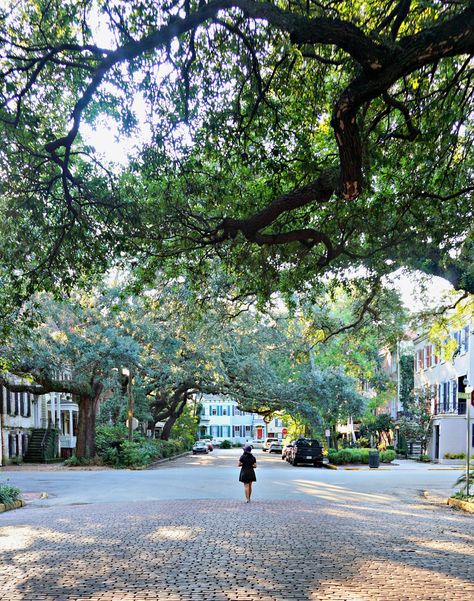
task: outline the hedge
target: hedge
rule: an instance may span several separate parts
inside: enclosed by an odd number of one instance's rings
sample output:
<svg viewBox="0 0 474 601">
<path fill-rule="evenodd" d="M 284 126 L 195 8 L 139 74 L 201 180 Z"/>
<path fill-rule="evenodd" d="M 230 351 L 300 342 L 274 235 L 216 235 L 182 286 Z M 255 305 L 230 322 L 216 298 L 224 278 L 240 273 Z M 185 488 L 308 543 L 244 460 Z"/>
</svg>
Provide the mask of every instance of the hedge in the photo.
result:
<svg viewBox="0 0 474 601">
<path fill-rule="evenodd" d="M 369 464 L 369 453 L 378 450 L 367 448 L 346 448 L 338 451 L 331 449 L 329 450 L 328 455 L 329 462 L 336 465 L 341 465 L 351 463 L 356 463 Z M 382 463 L 389 463 L 396 458 L 396 453 L 392 450 L 387 450 L 379 452 L 379 458 Z"/>
</svg>

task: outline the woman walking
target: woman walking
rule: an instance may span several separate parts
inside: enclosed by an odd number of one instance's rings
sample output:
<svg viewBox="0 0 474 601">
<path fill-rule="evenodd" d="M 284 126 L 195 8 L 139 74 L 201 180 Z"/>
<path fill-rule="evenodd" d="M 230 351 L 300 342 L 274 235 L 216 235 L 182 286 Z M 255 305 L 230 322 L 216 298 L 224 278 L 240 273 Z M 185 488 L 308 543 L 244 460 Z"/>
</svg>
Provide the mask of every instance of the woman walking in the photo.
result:
<svg viewBox="0 0 474 601">
<path fill-rule="evenodd" d="M 239 461 L 239 467 L 241 467 L 239 481 L 244 483 L 246 502 L 249 503 L 251 499 L 252 487 L 252 483 L 256 481 L 256 477 L 254 469 L 256 466 L 256 460 L 252 453 L 252 447 L 248 445 L 244 447 L 244 452 Z"/>
</svg>

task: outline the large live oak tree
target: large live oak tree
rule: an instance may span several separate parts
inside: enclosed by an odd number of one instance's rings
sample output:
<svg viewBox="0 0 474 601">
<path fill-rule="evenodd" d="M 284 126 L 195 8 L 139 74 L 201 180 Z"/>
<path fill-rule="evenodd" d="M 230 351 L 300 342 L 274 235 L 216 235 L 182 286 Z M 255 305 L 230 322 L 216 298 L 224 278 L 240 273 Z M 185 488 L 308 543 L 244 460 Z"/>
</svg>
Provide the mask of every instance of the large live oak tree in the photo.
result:
<svg viewBox="0 0 474 601">
<path fill-rule="evenodd" d="M 474 4 L 469 1 L 408 0 L 324 1 L 181 0 L 167 2 L 104 0 L 17 2 L 1 20 L 0 120 L 4 142 L 0 151 L 2 234 L 0 277 L 11 302 L 28 295 L 33 288 L 72 284 L 82 274 L 103 269 L 113 260 L 139 258 L 138 275 L 151 280 L 158 264 L 171 257 L 172 269 L 188 269 L 200 280 L 210 267 L 209 258 L 217 253 L 244 293 L 256 291 L 267 298 L 272 292 L 311 289 L 328 270 L 341 277 L 359 267 L 375 279 L 403 265 L 447 278 L 458 289 L 474 293 L 472 117 L 474 30 Z M 116 119 L 125 133 L 137 133 L 133 103 L 139 97 L 146 110 L 150 136 L 126 172 L 110 171 L 81 137 L 81 124 L 98 122 L 104 113 Z"/>
</svg>

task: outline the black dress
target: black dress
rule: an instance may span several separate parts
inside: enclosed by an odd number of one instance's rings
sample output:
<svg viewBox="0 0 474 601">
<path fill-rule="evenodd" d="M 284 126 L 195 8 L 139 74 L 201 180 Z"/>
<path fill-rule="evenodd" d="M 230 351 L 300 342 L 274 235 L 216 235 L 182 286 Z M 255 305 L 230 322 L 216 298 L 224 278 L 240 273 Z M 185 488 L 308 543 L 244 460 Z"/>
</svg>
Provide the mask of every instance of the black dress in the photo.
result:
<svg viewBox="0 0 474 601">
<path fill-rule="evenodd" d="M 256 478 L 255 472 L 253 466 L 257 462 L 253 454 L 245 452 L 240 458 L 239 462 L 243 464 L 240 472 L 239 481 L 244 483 L 255 482 Z"/>
</svg>

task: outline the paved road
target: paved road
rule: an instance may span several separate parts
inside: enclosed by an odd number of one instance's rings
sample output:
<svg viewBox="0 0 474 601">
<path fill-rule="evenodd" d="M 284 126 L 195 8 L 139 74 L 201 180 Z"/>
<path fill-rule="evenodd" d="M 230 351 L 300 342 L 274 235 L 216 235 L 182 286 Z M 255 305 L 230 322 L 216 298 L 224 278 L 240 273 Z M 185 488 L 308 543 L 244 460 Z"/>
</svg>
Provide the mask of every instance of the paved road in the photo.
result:
<svg viewBox="0 0 474 601">
<path fill-rule="evenodd" d="M 242 486 L 237 482 L 238 472 L 237 464 L 240 451 L 233 449 L 228 451 L 218 450 L 206 455 L 189 456 L 159 465 L 157 469 L 140 471 L 119 470 L 83 471 L 76 468 L 29 472 L 25 466 L 16 471 L 0 471 L 11 483 L 19 486 L 22 490 L 47 492 L 50 498 L 43 505 L 61 505 L 75 503 L 180 499 L 218 499 L 237 500 L 243 497 Z M 255 486 L 255 498 L 261 500 L 303 500 L 311 502 L 328 501 L 340 504 L 349 501 L 368 499 L 391 504 L 393 497 L 411 497 L 426 489 L 448 496 L 452 493 L 452 486 L 461 472 L 441 469 L 412 462 L 401 462 L 400 467 L 389 467 L 371 471 L 367 468 L 357 471 L 317 469 L 311 466 L 294 467 L 282 461 L 279 456 L 255 451 L 259 466 L 257 473 L 258 482 Z"/>
<path fill-rule="evenodd" d="M 207 457 L 188 457 L 145 472 L 108 471 L 96 472 L 8 472 L 12 481 L 28 480 L 31 484 L 49 486 L 58 496 L 0 516 L 0 600 L 5 601 L 280 601 L 301 600 L 357 601 L 454 600 L 471 601 L 474 597 L 474 518 L 452 509 L 427 503 L 416 494 L 426 481 L 446 489 L 458 473 L 405 467 L 398 470 L 346 472 L 287 466 L 277 457 L 260 456 L 255 500 L 245 505 L 237 480 L 236 451 L 220 451 Z M 85 485 L 89 504 L 77 506 L 83 496 Z M 113 487 L 107 496 L 103 491 L 105 486 Z M 145 489 L 152 500 L 143 499 Z M 407 487 L 397 488 L 405 480 Z"/>
</svg>

